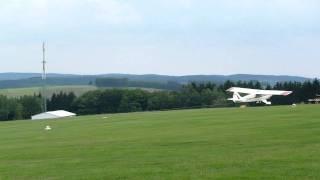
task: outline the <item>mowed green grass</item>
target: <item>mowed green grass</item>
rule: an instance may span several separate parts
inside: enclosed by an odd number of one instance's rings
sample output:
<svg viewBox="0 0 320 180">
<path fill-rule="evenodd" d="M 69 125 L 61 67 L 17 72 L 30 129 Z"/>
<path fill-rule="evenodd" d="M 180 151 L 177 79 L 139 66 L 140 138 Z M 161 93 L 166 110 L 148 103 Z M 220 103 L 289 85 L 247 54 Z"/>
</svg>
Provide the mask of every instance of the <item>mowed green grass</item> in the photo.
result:
<svg viewBox="0 0 320 180">
<path fill-rule="evenodd" d="M 76 85 L 72 86 L 49 86 L 45 89 L 47 89 L 47 95 L 50 96 L 54 93 L 64 92 L 68 93 L 69 92 L 73 92 L 78 96 L 83 94 L 89 91 L 98 89 L 96 88 L 98 87 L 86 85 L 79 86 L 81 85 Z M 18 88 L 4 89 L 0 89 L 0 95 L 4 95 L 10 97 L 18 97 L 26 95 L 30 95 L 39 94 L 42 90 L 42 88 L 40 87 L 32 87 L 28 88 Z"/>
<path fill-rule="evenodd" d="M 114 89 L 112 88 L 99 88 L 95 86 L 85 85 L 72 85 L 68 86 L 47 86 L 46 88 L 46 92 L 48 97 L 51 97 L 53 93 L 55 93 L 66 92 L 64 93 L 74 92 L 76 96 L 79 96 L 89 91 L 100 89 Z M 20 97 L 26 95 L 31 95 L 38 94 L 42 91 L 42 87 L 30 87 L 28 88 L 16 88 L 4 89 L 0 89 L 0 95 L 4 95 L 8 97 Z M 127 88 L 117 88 L 120 89 L 130 89 L 128 90 L 140 89 L 151 92 L 157 91 L 161 91 L 160 89 L 148 88 L 147 88 L 125 87 Z"/>
<path fill-rule="evenodd" d="M 292 179 L 320 179 L 320 105 L 302 105 L 295 108 L 288 106 L 276 107 L 213 109 L 187 110 L 177 111 L 136 113 L 92 116 L 86 116 L 60 120 L 0 122 L 0 179 L 149 179 Z M 54 130 L 44 131 L 45 125 L 50 125 Z"/>
</svg>

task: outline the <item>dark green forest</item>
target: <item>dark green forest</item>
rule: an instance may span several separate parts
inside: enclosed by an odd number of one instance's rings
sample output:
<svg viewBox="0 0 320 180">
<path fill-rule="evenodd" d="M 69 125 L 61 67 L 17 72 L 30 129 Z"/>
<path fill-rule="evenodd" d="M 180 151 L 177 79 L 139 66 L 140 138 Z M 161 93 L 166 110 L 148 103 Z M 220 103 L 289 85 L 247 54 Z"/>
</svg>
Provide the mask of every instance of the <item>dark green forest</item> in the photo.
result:
<svg viewBox="0 0 320 180">
<path fill-rule="evenodd" d="M 260 82 L 254 81 L 245 82 L 241 81 L 236 82 L 228 81 L 222 84 L 208 83 L 192 83 L 185 85 L 174 91 L 155 91 L 151 92 L 140 89 L 128 90 L 130 89 L 101 89 L 88 92 L 78 97 L 73 92 L 69 93 L 61 92 L 53 95 L 47 99 L 48 110 L 65 110 L 74 112 L 80 115 L 98 114 L 107 113 L 119 113 L 145 111 L 167 110 L 178 109 L 198 108 L 211 107 L 233 107 L 238 106 L 226 99 L 231 95 L 226 92 L 227 89 L 234 86 L 239 87 L 274 90 L 290 90 L 294 93 L 287 97 L 274 96 L 271 100 L 274 105 L 287 105 L 295 103 L 307 103 L 309 98 L 313 98 L 320 93 L 320 81 L 316 79 L 312 81 L 307 81 L 303 83 L 299 82 L 286 82 L 278 83 L 273 86 L 263 86 Z M 41 94 L 30 96 L 24 96 L 17 98 L 9 98 L 0 94 L 0 120 L 3 121 L 23 119 L 29 119 L 33 115 L 42 112 L 41 98 Z M 107 79 L 108 83 L 120 83 L 112 79 Z M 251 103 L 250 106 L 260 106 L 264 104 Z M 129 83 L 124 78 L 121 83 Z M 105 81 L 100 83 L 105 83 Z"/>
</svg>

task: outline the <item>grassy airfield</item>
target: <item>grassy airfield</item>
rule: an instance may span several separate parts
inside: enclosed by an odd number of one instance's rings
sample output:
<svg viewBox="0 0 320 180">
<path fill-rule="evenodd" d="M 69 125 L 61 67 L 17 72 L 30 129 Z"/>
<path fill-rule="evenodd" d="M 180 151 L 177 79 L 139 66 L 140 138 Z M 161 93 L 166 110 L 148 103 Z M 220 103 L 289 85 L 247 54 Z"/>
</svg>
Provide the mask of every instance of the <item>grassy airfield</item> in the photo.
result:
<svg viewBox="0 0 320 180">
<path fill-rule="evenodd" d="M 86 116 L 63 120 L 0 122 L 0 179 L 127 179 L 247 179 L 320 179 L 320 105 L 302 105 L 295 108 L 288 106 L 283 107 L 211 109 L 138 113 L 110 115 Z M 44 130 L 45 125 L 49 125 L 54 129 L 50 131 Z"/>
</svg>

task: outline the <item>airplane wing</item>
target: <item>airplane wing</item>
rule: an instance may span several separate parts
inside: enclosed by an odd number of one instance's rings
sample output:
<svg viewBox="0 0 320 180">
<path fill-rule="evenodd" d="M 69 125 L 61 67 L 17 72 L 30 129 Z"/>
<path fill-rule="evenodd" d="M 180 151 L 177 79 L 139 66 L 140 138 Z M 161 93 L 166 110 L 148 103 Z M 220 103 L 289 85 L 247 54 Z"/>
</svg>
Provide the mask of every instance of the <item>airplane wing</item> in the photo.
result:
<svg viewBox="0 0 320 180">
<path fill-rule="evenodd" d="M 229 89 L 226 91 L 231 92 L 235 92 L 248 94 L 265 95 L 279 95 L 286 96 L 291 94 L 293 92 L 291 91 L 287 91 L 271 90 L 263 90 L 253 89 L 245 88 L 233 87 Z"/>
</svg>

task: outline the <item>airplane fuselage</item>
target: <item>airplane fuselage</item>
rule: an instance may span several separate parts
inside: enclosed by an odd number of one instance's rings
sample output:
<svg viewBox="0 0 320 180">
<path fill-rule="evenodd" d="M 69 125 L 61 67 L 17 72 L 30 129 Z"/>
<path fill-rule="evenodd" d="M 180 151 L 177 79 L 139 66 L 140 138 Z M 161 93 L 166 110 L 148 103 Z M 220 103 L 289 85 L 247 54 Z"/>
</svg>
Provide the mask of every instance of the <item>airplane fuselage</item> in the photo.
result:
<svg viewBox="0 0 320 180">
<path fill-rule="evenodd" d="M 243 97 L 239 98 L 241 99 L 236 99 L 232 98 L 228 100 L 231 100 L 236 103 L 252 103 L 250 102 L 262 103 L 262 102 L 266 104 L 271 104 L 271 102 L 266 101 L 271 98 L 271 95 L 267 95 L 259 97 L 255 97 L 257 96 L 255 94 L 253 98 L 253 95 L 248 95 Z"/>
<path fill-rule="evenodd" d="M 231 88 L 227 91 L 232 92 L 233 92 L 233 96 L 234 97 L 227 99 L 232 101 L 235 103 L 249 103 L 253 102 L 260 103 L 264 103 L 268 105 L 271 105 L 271 102 L 267 100 L 269 99 L 274 95 L 281 95 L 285 96 L 290 94 L 293 92 L 289 91 L 277 91 L 271 90 L 273 91 L 265 90 L 260 90 L 244 88 Z M 243 94 L 247 94 L 243 96 L 241 96 L 240 93 Z"/>
</svg>

